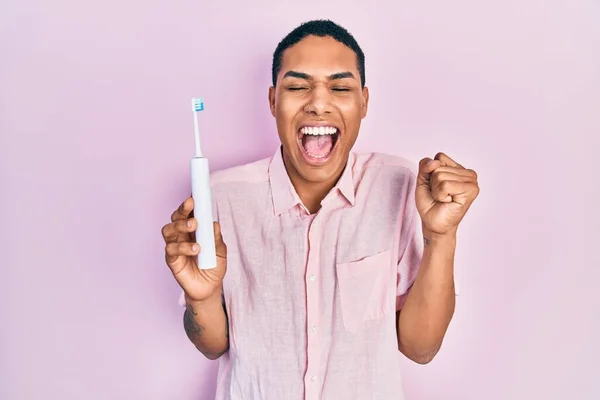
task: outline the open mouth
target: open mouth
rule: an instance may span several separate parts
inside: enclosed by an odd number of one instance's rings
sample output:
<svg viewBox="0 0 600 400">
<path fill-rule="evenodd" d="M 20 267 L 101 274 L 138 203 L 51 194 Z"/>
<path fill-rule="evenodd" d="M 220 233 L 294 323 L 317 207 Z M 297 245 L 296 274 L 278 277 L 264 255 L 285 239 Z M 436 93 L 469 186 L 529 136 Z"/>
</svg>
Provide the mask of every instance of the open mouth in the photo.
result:
<svg viewBox="0 0 600 400">
<path fill-rule="evenodd" d="M 339 131 L 337 127 L 331 126 L 305 126 L 300 129 L 298 133 L 298 138 L 305 155 L 309 157 L 312 161 L 326 161 L 333 151 L 338 141 L 339 135 Z"/>
</svg>

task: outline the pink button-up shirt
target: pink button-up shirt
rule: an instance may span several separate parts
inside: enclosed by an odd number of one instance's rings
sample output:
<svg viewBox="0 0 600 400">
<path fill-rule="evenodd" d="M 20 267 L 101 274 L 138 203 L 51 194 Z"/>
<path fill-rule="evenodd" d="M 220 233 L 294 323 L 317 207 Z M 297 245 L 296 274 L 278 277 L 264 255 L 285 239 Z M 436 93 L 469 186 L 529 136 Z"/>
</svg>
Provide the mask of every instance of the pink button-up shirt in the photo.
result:
<svg viewBox="0 0 600 400">
<path fill-rule="evenodd" d="M 279 148 L 274 156 L 250 164 L 212 173 L 212 191 L 215 217 L 221 224 L 224 239 L 228 247 L 228 267 L 223 286 L 225 302 L 229 318 L 230 350 L 220 358 L 216 400 L 318 400 L 403 400 L 395 314 L 402 306 L 416 276 L 422 255 L 421 223 L 415 205 L 416 166 L 399 157 L 380 154 L 351 154 L 348 165 L 337 184 L 323 200 L 321 209 L 314 215 L 309 214 L 290 183 Z"/>
</svg>

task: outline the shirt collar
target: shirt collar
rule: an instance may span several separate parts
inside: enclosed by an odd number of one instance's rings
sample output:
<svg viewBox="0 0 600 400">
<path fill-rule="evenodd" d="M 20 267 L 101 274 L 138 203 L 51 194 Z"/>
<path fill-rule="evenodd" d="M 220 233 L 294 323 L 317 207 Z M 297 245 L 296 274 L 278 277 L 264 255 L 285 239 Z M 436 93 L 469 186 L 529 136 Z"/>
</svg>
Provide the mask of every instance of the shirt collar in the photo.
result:
<svg viewBox="0 0 600 400">
<path fill-rule="evenodd" d="M 269 168 L 269 178 L 275 215 L 280 215 L 284 212 L 297 205 L 301 204 L 301 200 L 291 182 L 283 161 L 282 146 L 278 146 L 277 150 L 270 161 Z M 326 197 L 326 200 L 337 192 L 341 193 L 353 207 L 355 203 L 355 195 L 353 175 L 353 170 L 355 159 L 355 155 L 351 152 L 345 169 L 337 183 L 332 190 Z"/>
</svg>

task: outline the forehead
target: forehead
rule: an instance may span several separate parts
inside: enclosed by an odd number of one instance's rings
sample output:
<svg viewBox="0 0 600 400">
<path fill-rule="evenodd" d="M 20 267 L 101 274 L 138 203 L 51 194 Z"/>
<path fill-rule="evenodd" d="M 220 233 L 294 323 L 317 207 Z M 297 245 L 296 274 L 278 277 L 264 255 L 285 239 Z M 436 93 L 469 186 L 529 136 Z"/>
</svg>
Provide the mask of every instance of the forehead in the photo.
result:
<svg viewBox="0 0 600 400">
<path fill-rule="evenodd" d="M 324 74 L 329 74 L 342 71 L 358 71 L 357 57 L 354 51 L 345 45 L 330 37 L 324 37 L 308 36 L 286 50 L 283 54 L 281 66 L 281 73 L 292 70 L 314 74 L 321 72 Z"/>
</svg>

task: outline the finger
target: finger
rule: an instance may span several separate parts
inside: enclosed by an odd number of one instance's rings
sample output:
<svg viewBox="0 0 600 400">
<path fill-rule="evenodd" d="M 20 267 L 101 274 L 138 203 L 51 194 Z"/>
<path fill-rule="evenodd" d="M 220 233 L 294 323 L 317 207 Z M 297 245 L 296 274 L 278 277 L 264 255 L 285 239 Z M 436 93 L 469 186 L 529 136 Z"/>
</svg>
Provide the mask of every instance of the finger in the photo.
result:
<svg viewBox="0 0 600 400">
<path fill-rule="evenodd" d="M 433 187 L 431 194 L 436 201 L 449 203 L 450 202 L 455 202 L 464 205 L 467 201 L 469 193 L 477 189 L 477 185 L 472 183 L 466 182 L 451 181 L 447 180 L 442 182 L 434 188 Z"/>
<path fill-rule="evenodd" d="M 435 155 L 434 160 L 439 160 L 443 166 L 448 166 L 453 167 L 464 168 L 463 166 L 459 164 L 443 152 L 439 152 Z"/>
<path fill-rule="evenodd" d="M 217 257 L 224 258 L 228 257 L 227 256 L 227 247 L 223 239 L 222 234 L 221 227 L 219 223 L 217 222 L 213 222 L 214 232 L 215 245 L 215 249 Z"/>
<path fill-rule="evenodd" d="M 191 233 L 194 232 L 197 226 L 197 222 L 193 217 L 188 219 L 180 219 L 168 224 L 163 227 L 162 231 L 163 237 L 166 243 L 173 242 L 187 241 L 191 241 Z"/>
<path fill-rule="evenodd" d="M 430 186 L 432 191 L 436 190 L 440 185 L 447 181 L 462 182 L 464 178 L 456 174 L 445 172 L 438 173 L 434 172 L 431 177 L 430 182 Z"/>
<path fill-rule="evenodd" d="M 419 184 L 424 184 L 428 183 L 431 173 L 437 168 L 441 166 L 441 164 L 438 160 L 434 160 L 430 158 L 422 158 L 419 163 L 417 182 Z"/>
<path fill-rule="evenodd" d="M 191 196 L 184 200 L 180 205 L 177 210 L 172 213 L 171 217 L 171 221 L 174 221 L 173 222 L 177 220 L 189 218 L 193 210 L 194 206 L 194 202 L 192 197 Z"/>
<path fill-rule="evenodd" d="M 477 179 L 477 174 L 474 170 L 470 169 L 456 167 L 444 166 L 438 166 L 440 167 L 434 169 L 433 174 L 440 172 L 446 172 L 456 174 L 463 177 L 468 177 L 473 179 Z"/>
<path fill-rule="evenodd" d="M 442 182 L 447 180 L 451 181 L 466 182 L 476 182 L 476 179 L 469 174 L 461 174 L 454 171 L 443 170 L 442 167 L 433 171 L 430 178 L 430 186 L 433 188 L 438 185 Z"/>
<path fill-rule="evenodd" d="M 165 248 L 166 261 L 170 268 L 181 269 L 177 267 L 183 266 L 186 262 L 186 257 L 198 255 L 199 251 L 199 246 L 197 243 L 187 242 L 171 242 L 166 245 Z"/>
<path fill-rule="evenodd" d="M 178 233 L 173 222 L 168 224 L 164 225 L 161 230 L 162 235 L 165 242 L 166 243 L 174 242 L 177 241 Z"/>
</svg>

